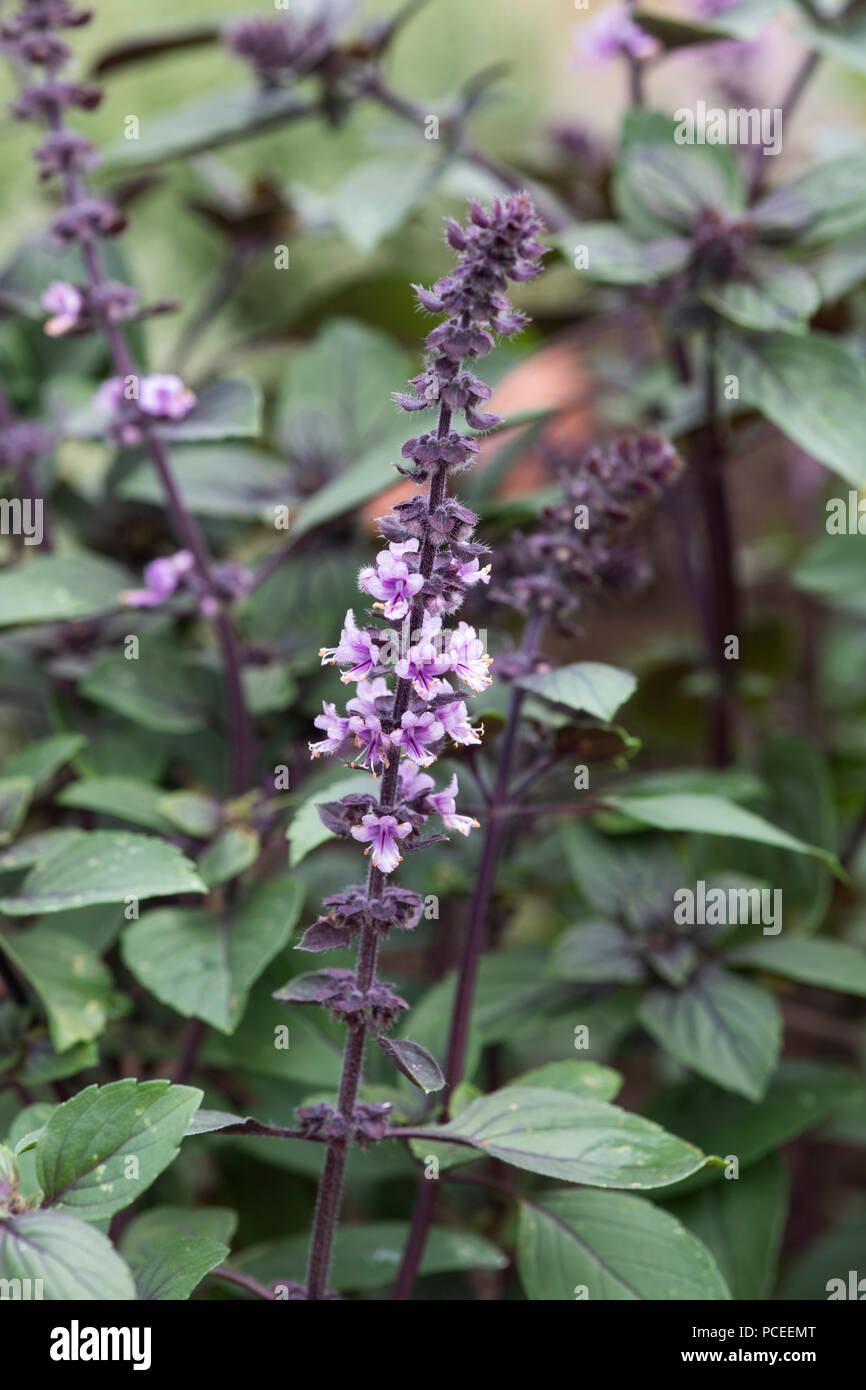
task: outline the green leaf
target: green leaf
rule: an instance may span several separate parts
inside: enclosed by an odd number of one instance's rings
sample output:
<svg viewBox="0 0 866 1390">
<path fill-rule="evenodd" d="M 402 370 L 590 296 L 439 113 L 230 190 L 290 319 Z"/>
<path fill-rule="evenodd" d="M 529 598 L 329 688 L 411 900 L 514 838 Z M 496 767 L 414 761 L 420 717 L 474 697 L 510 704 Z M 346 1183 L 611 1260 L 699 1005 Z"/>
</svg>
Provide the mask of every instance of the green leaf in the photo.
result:
<svg viewBox="0 0 866 1390">
<path fill-rule="evenodd" d="M 224 1033 L 233 1034 L 244 1014 L 250 988 L 278 952 L 286 946 L 301 909 L 305 892 L 301 883 L 284 875 L 260 885 L 228 920 L 206 911 L 168 908 L 146 913 L 124 931 L 121 950 L 125 964 L 147 989 L 182 1016 L 201 1018 Z"/>
<path fill-rule="evenodd" d="M 842 1069 L 804 1062 L 783 1062 L 772 1079 L 761 1102 L 753 1102 L 703 1081 L 689 1080 L 663 1093 L 651 1105 L 650 1112 L 656 1121 L 684 1135 L 707 1151 L 738 1158 L 741 1171 L 806 1130 L 814 1128 L 860 1093 L 862 1088 L 857 1076 Z M 709 1169 L 700 1175 L 701 1182 L 718 1173 Z"/>
<path fill-rule="evenodd" d="M 382 1051 L 398 1070 L 420 1089 L 428 1094 L 440 1091 L 445 1086 L 445 1077 L 437 1061 L 429 1051 L 419 1044 L 408 1039 L 391 1039 L 381 1036 L 376 1039 Z"/>
<path fill-rule="evenodd" d="M 31 779 L 40 788 L 46 785 L 63 766 L 74 758 L 86 745 L 87 739 L 81 734 L 58 734 L 30 743 L 27 748 L 7 759 L 3 766 L 4 777 L 25 777 Z"/>
<path fill-rule="evenodd" d="M 120 140 L 105 152 L 105 164 L 117 173 L 134 166 L 143 166 L 183 157 L 225 145 L 283 123 L 306 111 L 306 104 L 291 90 L 260 91 L 248 84 L 244 88 L 213 93 L 192 100 L 160 116 L 150 117 L 143 125 L 140 139 L 134 141 Z"/>
<path fill-rule="evenodd" d="M 120 607 L 119 593 L 129 586 L 129 575 L 123 570 L 109 561 L 84 553 L 72 555 L 55 555 L 30 559 L 0 574 L 0 627 L 68 621 L 93 617 Z"/>
<path fill-rule="evenodd" d="M 40 925 L 27 931 L 0 937 L 0 948 L 32 986 L 46 1010 L 52 1042 L 56 1051 L 62 1053 L 81 1042 L 88 1042 L 100 1035 L 105 1028 L 114 995 L 111 975 L 95 954 L 79 940 Z"/>
<path fill-rule="evenodd" d="M 555 705 L 573 712 L 585 712 L 605 722 L 611 721 L 619 709 L 631 696 L 637 687 L 637 679 L 629 672 L 599 662 L 579 662 L 549 671 L 536 673 L 520 678 L 516 684 Z"/>
<path fill-rule="evenodd" d="M 259 835 L 248 826 L 229 826 L 222 830 L 201 856 L 197 866 L 203 880 L 210 887 L 226 882 L 238 876 L 246 869 L 256 862 L 260 851 Z"/>
<path fill-rule="evenodd" d="M 641 9 L 635 11 L 633 18 L 641 27 L 664 42 L 666 47 L 679 47 L 684 44 L 717 42 L 720 36 L 748 41 L 756 39 L 780 9 L 781 0 L 743 0 L 730 8 L 714 14 L 710 22 L 703 24 L 697 21 L 672 18 Z M 670 32 L 683 30 L 683 37 L 681 41 L 673 39 L 669 42 L 667 36 Z M 694 34 L 693 38 L 686 39 L 685 34 Z"/>
<path fill-rule="evenodd" d="M 839 877 L 844 878 L 844 872 L 833 854 L 821 847 L 807 844 L 766 821 L 749 810 L 712 795 L 689 795 L 649 796 L 624 793 L 604 796 L 604 804 L 642 823 L 663 830 L 725 836 L 771 845 L 819 859 Z"/>
<path fill-rule="evenodd" d="M 93 666 L 80 685 L 81 692 L 91 700 L 118 713 L 140 726 L 163 733 L 191 733 L 203 728 L 208 720 L 197 670 L 179 661 L 177 655 L 163 651 L 148 653 L 140 660 L 128 660 L 121 654 L 106 655 Z"/>
<path fill-rule="evenodd" d="M 148 1301 L 186 1301 L 204 1277 L 228 1255 L 228 1247 L 218 1242 L 199 1237 L 184 1237 L 153 1253 L 136 1273 L 136 1287 L 138 1299 Z"/>
<path fill-rule="evenodd" d="M 824 755 L 813 739 L 795 735 L 778 735 L 761 740 L 759 769 L 765 785 L 764 813 L 773 823 L 806 842 L 817 844 L 832 852 L 839 844 L 833 780 Z M 834 887 L 825 866 L 816 860 L 761 845 L 742 843 L 728 852 L 726 869 L 773 886 L 782 894 L 784 933 L 814 933 L 825 919 Z"/>
<path fill-rule="evenodd" d="M 44 1205 L 76 1213 L 89 1221 L 100 1221 L 132 1203 L 175 1158 L 191 1117 L 202 1100 L 202 1091 L 163 1080 L 140 1082 L 127 1079 L 102 1086 L 89 1086 L 54 1111 L 36 1145 L 37 1177 L 42 1189 Z"/>
<path fill-rule="evenodd" d="M 574 1301 L 576 1295 L 591 1301 L 664 1300 L 727 1300 L 731 1295 L 710 1251 L 675 1218 L 643 1198 L 618 1193 L 561 1191 L 544 1194 L 539 1204 L 521 1203 L 518 1242 L 518 1269 L 528 1299 L 540 1301 Z"/>
<path fill-rule="evenodd" d="M 740 382 L 740 401 L 761 413 L 797 445 L 858 489 L 866 483 L 866 469 L 861 442 L 866 434 L 866 373 L 861 358 L 841 339 L 820 332 L 801 336 L 786 333 L 736 339 L 724 352 L 724 373 L 734 373 Z"/>
<path fill-rule="evenodd" d="M 804 333 L 810 319 L 820 307 L 820 295 L 817 283 L 805 269 L 760 252 L 752 251 L 745 256 L 736 277 L 717 285 L 711 285 L 702 291 L 702 299 L 730 321 L 742 327 L 767 332 Z"/>
<path fill-rule="evenodd" d="M 387 440 L 370 448 L 350 467 L 319 489 L 299 507 L 293 521 L 292 536 L 296 541 L 318 527 L 356 510 L 363 504 L 396 482 L 399 478 L 388 465 L 399 457 L 406 432 L 396 430 Z"/>
<path fill-rule="evenodd" d="M 195 407 L 182 420 L 158 425 L 158 432 L 162 438 L 187 443 L 199 441 L 215 441 L 260 435 L 262 430 L 262 392 L 259 384 L 244 377 L 219 379 L 206 386 L 200 393 Z"/>
<path fill-rule="evenodd" d="M 244 695 L 250 714 L 256 717 L 289 709 L 298 696 L 298 685 L 290 664 L 286 662 L 274 662 L 267 665 L 246 666 L 242 673 Z"/>
<path fill-rule="evenodd" d="M 854 1298 L 862 1302 L 862 1292 L 857 1285 L 863 1276 L 862 1263 L 863 1251 L 866 1246 L 866 1216 L 853 1213 L 841 1227 L 826 1232 L 810 1243 L 785 1271 L 778 1297 L 786 1300 L 807 1301 L 826 1301 L 834 1294 L 834 1300 Z M 856 1292 L 852 1292 L 850 1272 L 856 1271 L 854 1281 Z"/>
<path fill-rule="evenodd" d="M 48 858 L 61 848 L 79 841 L 86 832 L 70 827 L 59 827 L 24 836 L 14 844 L 0 851 L 0 871 L 9 871 L 29 866 Z"/>
<path fill-rule="evenodd" d="M 771 1154 L 736 1178 L 720 1182 L 672 1201 L 666 1208 L 712 1252 L 735 1300 L 765 1301 L 772 1296 L 780 1246 L 785 1227 L 788 1202 L 788 1182 L 786 1172 L 777 1154 Z"/>
<path fill-rule="evenodd" d="M 229 1208 L 205 1206 L 196 1208 L 166 1205 L 159 1205 L 135 1217 L 122 1233 L 119 1246 L 120 1252 L 133 1271 L 137 1272 L 152 1256 L 181 1238 L 199 1238 L 229 1246 L 235 1233 L 238 1221 L 237 1214 Z M 188 1134 L 196 1121 L 193 1117 Z"/>
<path fill-rule="evenodd" d="M 806 262 L 806 267 L 818 286 L 822 302 L 829 305 L 835 304 L 866 279 L 866 234 L 859 232 L 839 241 L 835 241 L 811 253 Z"/>
<path fill-rule="evenodd" d="M 612 1101 L 622 1086 L 624 1078 L 620 1073 L 609 1067 L 590 1061 L 566 1060 L 547 1063 L 517 1077 L 506 1085 L 529 1086 L 567 1092 L 574 1095 L 601 1101 Z"/>
<path fill-rule="evenodd" d="M 374 250 L 384 238 L 401 226 L 419 202 L 430 190 L 442 165 L 412 154 L 378 156 L 355 165 L 326 199 L 326 205 L 339 230 L 360 254 L 365 255 Z"/>
<path fill-rule="evenodd" d="M 290 861 L 294 869 L 313 850 L 335 836 L 325 827 L 319 816 L 317 808 L 321 803 L 339 800 L 345 795 L 375 790 L 375 783 L 369 774 L 360 771 L 331 781 L 308 796 L 298 807 L 287 830 Z"/>
<path fill-rule="evenodd" d="M 618 285 L 644 285 L 655 284 L 683 269 L 689 260 L 690 244 L 686 239 L 671 236 L 649 240 L 643 240 L 615 222 L 591 222 L 578 224 L 555 238 L 556 244 L 570 263 L 589 280 Z M 577 264 L 579 251 L 587 266 Z"/>
<path fill-rule="evenodd" d="M 632 145 L 625 148 L 618 163 L 616 187 L 618 200 L 628 220 L 639 235 L 661 236 L 691 231 L 702 213 L 708 208 L 717 209 L 729 216 L 741 213 L 744 205 L 742 183 L 731 176 L 731 172 L 716 152 L 725 147 L 677 145 L 672 138 L 667 141 Z"/>
<path fill-rule="evenodd" d="M 551 964 L 552 972 L 556 978 L 585 982 L 636 982 L 645 978 L 646 968 L 637 951 L 635 939 L 621 926 L 614 922 L 588 921 L 570 929 L 556 941 Z"/>
<path fill-rule="evenodd" d="M 205 794 L 188 791 L 178 791 L 161 796 L 158 809 L 161 815 L 185 833 L 198 838 L 208 839 L 217 831 L 221 817 L 221 809 L 219 803 L 213 798 Z"/>
<path fill-rule="evenodd" d="M 653 1188 L 673 1183 L 705 1166 L 707 1155 L 643 1118 L 607 1104 L 541 1088 L 510 1086 L 474 1102 L 448 1125 L 428 1132 L 431 1139 L 444 1142 L 451 1136 L 464 1139 L 482 1153 L 527 1170 L 567 1181 L 602 1187 Z"/>
<path fill-rule="evenodd" d="M 866 998 L 866 950 L 846 943 L 823 939 L 798 937 L 787 935 L 761 938 L 727 952 L 727 964 L 752 967 L 818 987 L 831 989 Z"/>
<path fill-rule="evenodd" d="M 215 443 L 211 444 L 175 446 L 171 453 L 172 470 L 187 508 L 197 515 L 232 520 L 243 519 L 256 520 L 273 525 L 276 505 L 289 506 L 295 494 L 287 470 L 279 458 L 248 446 Z M 142 460 L 119 483 L 117 490 L 120 497 L 161 507 L 165 505 L 164 492 L 150 462 Z"/>
<path fill-rule="evenodd" d="M 159 804 L 164 794 L 159 788 L 132 778 L 110 776 L 89 778 L 70 784 L 58 793 L 56 800 L 59 805 L 84 809 L 130 822 L 158 832 L 171 833 L 171 822 L 159 812 Z"/>
<path fill-rule="evenodd" d="M 409 1229 L 409 1224 L 397 1221 L 341 1226 L 336 1235 L 329 1285 L 346 1292 L 373 1289 L 392 1282 L 399 1269 Z M 422 1276 L 465 1269 L 501 1270 L 507 1266 L 507 1257 L 488 1240 L 471 1232 L 461 1232 L 434 1225 L 430 1231 L 420 1269 Z M 233 1266 L 261 1280 L 269 1281 L 303 1277 L 309 1238 L 302 1234 L 248 1250 Z"/>
<path fill-rule="evenodd" d="M 0 844 L 5 844 L 14 838 L 27 813 L 31 798 L 35 789 L 33 782 L 29 777 L 19 777 L 0 778 Z"/>
<path fill-rule="evenodd" d="M 721 1086 L 760 1101 L 777 1064 L 782 1032 L 781 1014 L 773 997 L 765 990 L 711 964 L 703 964 L 683 988 L 678 990 L 661 987 L 651 990 L 643 999 L 637 1018 L 663 1048 L 679 1062 Z"/>
<path fill-rule="evenodd" d="M 202 893 L 206 891 L 194 868 L 174 846 L 153 837 L 123 832 L 94 831 L 63 845 L 53 854 L 37 863 L 25 879 L 16 896 L 0 899 L 0 910 L 10 915 L 31 915 L 100 903 L 125 902 L 127 898 L 145 899 L 183 893 Z"/>
<path fill-rule="evenodd" d="M 866 226 L 866 147 L 815 166 L 798 179 L 764 197 L 751 212 L 750 218 L 765 237 L 794 238 L 804 246 L 836 241 Z M 866 38 L 866 24 L 862 26 Z"/>
<path fill-rule="evenodd" d="M 107 1237 L 93 1227 L 65 1212 L 49 1210 L 36 1210 L 0 1220 L 0 1279 L 39 1279 L 43 1281 L 42 1296 L 46 1301 L 115 1301 L 136 1299 L 136 1292 L 131 1274 Z"/>
<path fill-rule="evenodd" d="M 405 353 L 388 335 L 363 323 L 336 317 L 321 328 L 311 344 L 292 357 L 279 390 L 276 429 L 281 446 L 304 465 L 321 458 L 354 461 L 395 434 L 394 410 L 391 393 L 412 371 Z M 387 460 L 383 455 L 378 476 L 380 487 L 387 486 Z M 334 410 L 334 400 L 340 401 L 340 411 Z"/>
</svg>

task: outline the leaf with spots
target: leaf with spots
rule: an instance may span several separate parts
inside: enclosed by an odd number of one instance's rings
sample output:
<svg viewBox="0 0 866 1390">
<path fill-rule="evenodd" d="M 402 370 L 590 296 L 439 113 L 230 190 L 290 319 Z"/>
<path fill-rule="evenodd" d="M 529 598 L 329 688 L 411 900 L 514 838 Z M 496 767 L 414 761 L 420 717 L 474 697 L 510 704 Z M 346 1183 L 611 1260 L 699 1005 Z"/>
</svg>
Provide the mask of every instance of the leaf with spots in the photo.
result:
<svg viewBox="0 0 866 1390">
<path fill-rule="evenodd" d="M 204 893 L 205 888 L 194 867 L 177 848 L 154 837 L 122 832 L 95 831 L 64 844 L 53 854 L 37 863 L 28 875 L 16 896 L 0 900 L 0 910 L 10 915 L 32 915 L 103 903 L 125 902 L 129 898 L 146 899 L 183 893 Z"/>
<path fill-rule="evenodd" d="M 428 1131 L 430 1139 L 460 1141 L 514 1166 L 559 1179 L 599 1187 L 650 1189 L 669 1185 L 702 1168 L 710 1159 L 698 1148 L 670 1134 L 652 1122 L 612 1105 L 546 1088 L 512 1085 L 472 1103 L 455 1119 L 441 1129 Z"/>
<path fill-rule="evenodd" d="M 40 926 L 30 930 L 0 937 L 0 948 L 32 988 L 45 1008 L 52 1042 L 56 1052 L 62 1053 L 78 1044 L 88 1042 L 101 1035 L 113 1010 L 116 998 L 109 970 L 89 948 L 76 937 Z"/>
<path fill-rule="evenodd" d="M 191 1118 L 202 1100 L 202 1091 L 163 1080 L 140 1082 L 128 1079 L 102 1086 L 90 1086 L 55 1110 L 41 1134 L 36 1149 L 36 1175 L 44 1195 L 43 1206 L 70 1211 L 88 1221 L 102 1221 L 133 1202 L 174 1159 Z"/>
</svg>

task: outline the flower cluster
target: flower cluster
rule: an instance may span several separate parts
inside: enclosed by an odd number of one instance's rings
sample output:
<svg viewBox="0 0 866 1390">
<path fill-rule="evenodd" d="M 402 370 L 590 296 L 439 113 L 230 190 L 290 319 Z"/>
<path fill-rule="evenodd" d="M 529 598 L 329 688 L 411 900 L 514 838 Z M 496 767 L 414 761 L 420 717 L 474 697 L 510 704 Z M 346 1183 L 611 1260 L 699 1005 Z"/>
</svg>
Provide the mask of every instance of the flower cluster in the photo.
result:
<svg viewBox="0 0 866 1390">
<path fill-rule="evenodd" d="M 626 57 L 640 61 L 653 57 L 662 50 L 658 41 L 643 29 L 632 19 L 629 5 L 621 0 L 614 0 L 613 4 L 608 4 L 590 24 L 575 29 L 574 67 L 583 70 L 600 67 L 615 58 Z"/>
<path fill-rule="evenodd" d="M 648 432 L 618 438 L 589 452 L 575 472 L 560 464 L 563 500 L 543 510 L 539 529 L 529 534 L 517 533 L 502 554 L 492 597 L 524 612 L 544 610 L 561 622 L 579 606 L 579 591 L 591 590 L 614 594 L 632 592 L 644 583 L 648 574 L 644 555 L 634 544 L 633 531 L 647 511 L 680 476 L 684 464 L 672 445 L 661 437 Z"/>
<path fill-rule="evenodd" d="M 207 588 L 197 569 L 194 557 L 189 550 L 180 550 L 173 555 L 156 559 L 144 567 L 144 588 L 121 591 L 119 597 L 121 602 L 130 607 L 149 608 L 158 607 L 177 592 L 184 589 L 192 593 L 203 616 L 215 617 L 218 605 L 218 596 L 228 601 L 235 601 L 247 591 L 253 580 L 251 572 L 233 561 L 214 566 L 212 573 L 212 585 Z"/>
<path fill-rule="evenodd" d="M 0 40 L 31 80 L 11 107 L 14 118 L 42 123 L 49 131 L 34 153 L 40 178 L 60 180 L 64 202 L 51 223 L 52 238 L 60 246 L 77 243 L 82 249 L 90 276 L 85 286 L 59 280 L 51 283 L 41 298 L 48 317 L 43 328 L 50 337 L 103 330 L 126 359 L 124 344 L 111 336 L 119 322 L 142 318 L 167 306 L 141 307 L 137 292 L 129 285 L 108 279 L 94 250 L 97 241 L 122 233 L 126 219 L 112 202 L 89 195 L 83 176 L 99 162 L 89 139 L 64 127 L 67 110 L 93 109 L 101 99 L 101 91 L 89 84 L 67 81 L 61 75 L 73 54 L 59 35 L 89 22 L 90 12 L 76 9 L 66 0 L 28 0 L 17 12 L 0 22 Z M 104 382 L 97 398 L 97 407 L 112 413 L 109 434 L 119 445 L 138 445 L 149 419 L 179 420 L 195 405 L 195 397 L 177 377 L 158 375 L 138 379 L 133 373 Z"/>
<path fill-rule="evenodd" d="M 544 248 L 537 239 L 540 227 L 527 195 L 514 195 L 486 211 L 473 201 L 467 226 L 447 220 L 447 241 L 458 254 L 455 269 L 429 289 L 414 287 L 421 308 L 446 317 L 428 335 L 424 371 L 411 382 L 412 393 L 395 393 L 395 401 L 409 413 L 438 408 L 437 427 L 408 441 L 401 452 L 413 467 L 397 467 L 419 482 L 429 482 L 428 494 L 400 504 L 379 523 L 388 547 L 378 553 L 376 565 L 362 569 L 358 585 L 385 619 L 405 624 L 406 638 L 395 645 L 389 632 L 372 621 L 361 626 L 349 609 L 338 645 L 321 650 L 322 661 L 342 666 L 341 680 L 357 687 L 343 714 L 328 702 L 315 722 L 326 737 L 310 745 L 312 754 L 338 755 L 373 772 L 394 769 L 380 800 L 357 794 L 320 809 L 327 825 L 365 845 L 373 866 L 383 874 L 390 874 L 401 860 L 401 849 L 417 847 L 417 837 L 428 817 L 439 816 L 445 827 L 467 833 L 475 822 L 456 813 L 456 777 L 440 792 L 426 772 L 448 744 L 478 744 L 482 730 L 471 725 L 464 690 L 479 692 L 490 683 L 489 660 L 478 632 L 464 621 L 446 630 L 442 619 L 460 607 L 468 588 L 489 581 L 489 567 L 479 565 L 485 548 L 472 539 L 478 518 L 446 493 L 446 476 L 464 468 L 478 449 L 477 439 L 452 428 L 452 414 L 462 410 L 469 425 L 483 431 L 499 422 L 477 408 L 491 395 L 488 387 L 462 365 L 491 351 L 496 336 L 512 336 L 526 324 L 525 316 L 513 310 L 504 292 L 509 281 L 527 281 L 537 273 Z"/>
<path fill-rule="evenodd" d="M 323 0 L 323 3 L 305 6 L 308 12 L 269 18 L 256 15 L 243 16 L 229 23 L 223 31 L 223 40 L 229 51 L 249 63 L 264 88 L 279 87 L 287 78 L 303 76 L 319 67 L 334 51 L 338 30 L 355 8 L 354 1 Z"/>
</svg>

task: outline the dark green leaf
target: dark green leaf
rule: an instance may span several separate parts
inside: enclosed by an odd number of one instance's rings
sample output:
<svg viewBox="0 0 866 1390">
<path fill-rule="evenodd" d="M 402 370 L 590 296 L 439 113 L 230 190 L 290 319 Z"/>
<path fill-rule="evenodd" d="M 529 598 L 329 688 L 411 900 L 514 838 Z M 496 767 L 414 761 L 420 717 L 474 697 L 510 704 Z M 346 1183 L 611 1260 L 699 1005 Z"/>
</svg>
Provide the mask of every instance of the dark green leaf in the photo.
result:
<svg viewBox="0 0 866 1390">
<path fill-rule="evenodd" d="M 643 1000 L 637 1017 L 659 1044 L 679 1062 L 720 1085 L 755 1100 L 761 1100 L 778 1060 L 783 1021 L 774 998 L 765 990 L 711 964 L 703 964 L 682 989 L 654 988 Z"/>
<path fill-rule="evenodd" d="M 788 934 L 777 937 L 761 938 L 733 950 L 725 957 L 730 965 L 747 966 L 816 986 L 859 996 L 866 996 L 866 950 L 846 943 L 823 939 L 796 937 Z"/>
<path fill-rule="evenodd" d="M 228 1255 L 228 1247 L 212 1240 L 198 1237 L 184 1237 L 154 1252 L 137 1271 L 135 1280 L 138 1299 L 146 1301 L 186 1301 L 204 1277 Z"/>
<path fill-rule="evenodd" d="M 713 795 L 692 795 L 646 796 L 627 793 L 603 796 L 605 805 L 621 811 L 635 820 L 662 830 L 677 830 L 731 837 L 775 846 L 819 859 L 839 877 L 845 876 L 834 855 L 820 846 L 809 845 L 744 808 Z"/>
<path fill-rule="evenodd" d="M 521 1203 L 517 1266 L 528 1298 L 543 1301 L 574 1301 L 576 1297 L 597 1301 L 654 1300 L 728 1300 L 730 1293 L 710 1251 L 675 1218 L 643 1198 L 618 1193 L 561 1191 L 545 1194 L 539 1204 Z"/>
<path fill-rule="evenodd" d="M 712 1252 L 735 1300 L 766 1300 L 771 1297 L 776 1278 L 776 1267 L 787 1215 L 788 1195 L 787 1175 L 778 1155 L 772 1154 L 734 1179 L 725 1180 L 672 1201 L 667 1209 Z"/>
<path fill-rule="evenodd" d="M 202 728 L 206 722 L 206 712 L 197 672 L 166 652 L 148 652 L 137 660 L 129 660 L 121 654 L 107 655 L 95 664 L 80 685 L 81 692 L 95 702 L 117 712 L 136 724 L 161 733 L 190 733 Z"/>
<path fill-rule="evenodd" d="M 419 1044 L 408 1039 L 389 1039 L 381 1035 L 377 1040 L 382 1051 L 401 1073 L 409 1079 L 413 1084 L 426 1093 L 434 1093 L 440 1091 L 445 1084 L 445 1078 L 437 1061 L 428 1050 Z"/>
<path fill-rule="evenodd" d="M 802 336 L 785 333 L 737 339 L 724 353 L 724 372 L 738 377 L 740 402 L 760 412 L 797 445 L 858 489 L 866 483 L 866 469 L 861 442 L 866 434 L 866 375 L 861 358 L 843 340 L 826 334 L 812 333 Z"/>
</svg>

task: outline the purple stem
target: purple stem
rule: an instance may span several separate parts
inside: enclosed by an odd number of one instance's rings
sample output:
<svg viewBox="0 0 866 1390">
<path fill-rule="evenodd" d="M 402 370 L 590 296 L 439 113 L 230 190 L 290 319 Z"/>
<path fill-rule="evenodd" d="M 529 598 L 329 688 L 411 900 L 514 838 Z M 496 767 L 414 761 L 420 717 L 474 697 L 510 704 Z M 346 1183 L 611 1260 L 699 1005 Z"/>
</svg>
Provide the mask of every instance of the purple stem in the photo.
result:
<svg viewBox="0 0 866 1390">
<path fill-rule="evenodd" d="M 499 858 L 509 821 L 509 816 L 490 814 L 487 821 L 468 928 L 463 941 L 458 970 L 457 987 L 452 1010 L 445 1070 L 446 1086 L 443 1094 L 446 1110 L 453 1092 L 463 1076 L 476 982 Z M 406 1301 L 411 1297 L 435 1211 L 437 1193 L 436 1180 L 422 1178 L 411 1222 L 409 1235 L 392 1293 L 393 1301 Z M 516 687 L 512 692 L 508 718 L 499 752 L 499 763 L 491 800 L 492 807 L 507 805 L 521 711 L 526 692 Z M 535 611 L 525 627 L 520 650 L 529 659 L 536 654 L 543 634 L 546 618 L 540 611 Z"/>
<path fill-rule="evenodd" d="M 165 445 L 149 421 L 141 419 L 142 439 L 162 486 L 176 533 L 193 556 L 197 570 L 208 594 L 219 607 L 213 623 L 219 645 L 228 693 L 232 767 L 231 782 L 233 795 L 239 795 L 248 789 L 251 776 L 252 754 L 251 728 L 242 685 L 242 668 L 237 636 L 213 576 L 211 561 L 205 541 L 197 522 L 186 506 L 176 482 Z M 100 323 L 116 373 L 121 377 L 140 376 L 122 329 L 104 310 L 99 310 Z M 82 240 L 81 253 L 91 288 L 101 289 L 107 281 L 103 258 L 95 240 Z M 73 169 L 67 169 L 64 175 L 66 200 L 71 205 L 77 203 L 85 192 L 83 178 Z M 55 133 L 63 130 L 60 108 L 56 106 L 49 123 Z"/>
<path fill-rule="evenodd" d="M 306 1281 L 308 1302 L 325 1298 L 334 1239 L 340 1209 L 349 1141 L 342 1137 L 328 1140 L 328 1148 L 318 1192 L 312 1230 Z M 350 1130 L 361 1079 L 366 1031 L 366 1023 L 362 1019 L 350 1023 L 344 1055 L 337 1109 Z M 358 957 L 358 987 L 365 994 L 375 979 L 379 937 L 375 927 L 368 922 L 362 929 Z M 399 756 L 388 763 L 382 778 L 379 805 L 382 814 L 392 810 L 397 798 L 399 782 Z M 412 686 L 410 678 L 397 678 L 390 720 L 390 728 L 398 726 L 408 706 Z M 440 465 L 431 475 L 428 493 L 428 516 L 440 505 L 445 493 L 446 469 Z M 432 570 L 436 548 L 431 529 L 427 525 L 419 561 L 419 571 L 426 581 Z M 367 883 L 367 899 L 378 896 L 384 882 L 383 872 L 371 863 Z M 411 611 L 410 632 L 417 629 L 423 614 L 423 587 L 416 597 Z M 437 431 L 440 438 L 448 434 L 451 422 L 451 411 L 443 402 L 440 406 Z"/>
</svg>

